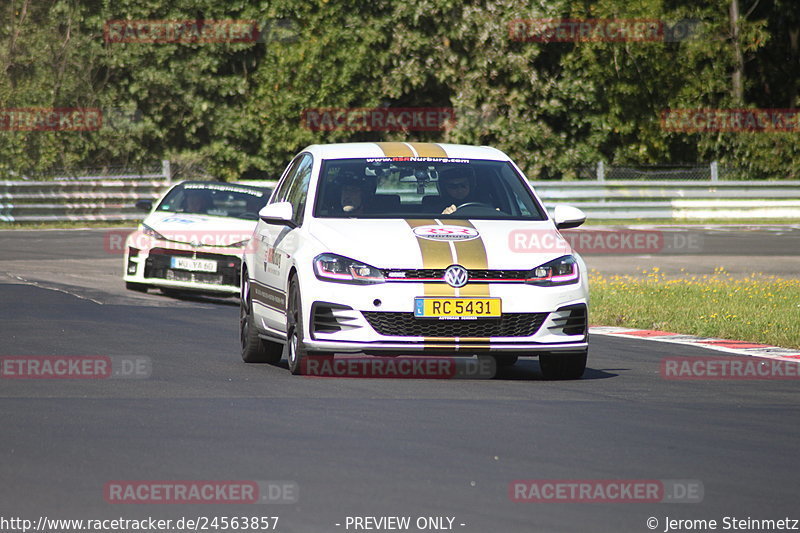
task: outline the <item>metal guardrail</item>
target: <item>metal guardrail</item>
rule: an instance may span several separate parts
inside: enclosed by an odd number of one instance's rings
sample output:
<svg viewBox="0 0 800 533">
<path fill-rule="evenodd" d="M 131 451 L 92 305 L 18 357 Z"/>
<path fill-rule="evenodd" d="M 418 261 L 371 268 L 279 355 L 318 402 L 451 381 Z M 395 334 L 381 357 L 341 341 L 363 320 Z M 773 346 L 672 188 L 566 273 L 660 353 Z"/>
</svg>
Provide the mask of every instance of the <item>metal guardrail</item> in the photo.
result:
<svg viewBox="0 0 800 533">
<path fill-rule="evenodd" d="M 143 213 L 135 208 L 135 202 L 140 199 L 157 199 L 171 183 L 170 161 L 164 160 L 150 167 L 149 172 L 131 172 L 126 168 L 100 175 L 87 171 L 85 176 L 75 175 L 55 177 L 45 181 L 27 179 L 0 181 L 0 228 L 3 222 L 22 222 L 101 221 L 135 221 L 143 218 Z"/>
<path fill-rule="evenodd" d="M 137 199 L 157 199 L 169 184 L 166 180 L 94 180 L 92 181 L 0 181 L 0 222 L 42 222 L 65 221 L 89 221 L 94 220 L 113 221 L 138 220 L 142 218 L 142 212 L 135 208 L 134 204 Z"/>
<path fill-rule="evenodd" d="M 759 181 L 721 181 L 709 182 L 635 181 L 576 182 L 531 181 L 548 209 L 559 203 L 569 204 L 584 210 L 590 219 L 675 219 L 700 220 L 706 218 L 724 219 L 761 218 L 800 218 L 800 181 L 769 182 Z M 43 181 L 0 181 L 0 228 L 4 222 L 106 221 L 136 221 L 144 217 L 133 205 L 137 199 L 157 199 L 171 183 L 165 175 L 141 176 L 148 179 L 110 179 Z M 240 183 L 275 186 L 273 181 L 246 181 Z"/>
<path fill-rule="evenodd" d="M 767 182 L 763 181 L 727 181 L 701 182 L 647 181 L 629 181 L 581 182 L 531 182 L 546 205 L 550 207 L 558 203 L 565 203 L 582 209 L 590 219 L 681 219 L 698 220 L 710 218 L 721 219 L 768 218 L 800 218 L 800 181 Z"/>
</svg>

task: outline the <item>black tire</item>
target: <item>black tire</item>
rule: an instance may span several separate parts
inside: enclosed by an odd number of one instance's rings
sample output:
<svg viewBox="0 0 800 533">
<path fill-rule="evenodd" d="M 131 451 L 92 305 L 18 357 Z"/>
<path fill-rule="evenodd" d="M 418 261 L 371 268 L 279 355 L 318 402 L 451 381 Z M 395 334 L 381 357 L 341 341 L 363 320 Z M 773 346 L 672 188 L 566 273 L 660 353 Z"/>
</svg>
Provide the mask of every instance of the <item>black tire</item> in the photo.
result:
<svg viewBox="0 0 800 533">
<path fill-rule="evenodd" d="M 287 358 L 289 369 L 293 375 L 302 375 L 306 369 L 308 353 L 303 344 L 304 335 L 302 319 L 302 308 L 301 297 L 298 283 L 296 277 L 292 277 L 289 284 L 287 307 Z"/>
<path fill-rule="evenodd" d="M 494 355 L 494 357 L 497 367 L 507 367 L 512 366 L 517 363 L 518 359 L 518 355 Z"/>
<path fill-rule="evenodd" d="M 540 369 L 545 379 L 550 380 L 563 380 L 578 379 L 582 377 L 586 368 L 587 358 L 587 351 L 573 353 L 542 355 L 539 357 Z"/>
<path fill-rule="evenodd" d="M 240 331 L 241 355 L 244 362 L 249 363 L 262 363 L 277 364 L 281 360 L 283 349 L 282 343 L 266 341 L 260 338 L 253 322 L 252 309 L 252 299 L 249 288 L 250 284 L 245 271 L 242 281 L 242 288 L 240 302 Z"/>
<path fill-rule="evenodd" d="M 130 290 L 138 292 L 146 293 L 148 289 L 148 285 L 143 284 L 134 282 L 125 282 L 125 286 L 127 290 Z"/>
</svg>

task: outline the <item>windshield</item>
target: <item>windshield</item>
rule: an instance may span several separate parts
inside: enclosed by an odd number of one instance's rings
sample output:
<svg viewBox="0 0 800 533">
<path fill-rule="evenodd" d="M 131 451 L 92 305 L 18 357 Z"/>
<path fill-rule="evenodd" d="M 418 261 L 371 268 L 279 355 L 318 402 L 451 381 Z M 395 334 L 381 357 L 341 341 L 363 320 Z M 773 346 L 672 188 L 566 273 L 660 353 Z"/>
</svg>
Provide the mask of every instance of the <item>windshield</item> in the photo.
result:
<svg viewBox="0 0 800 533">
<path fill-rule="evenodd" d="M 429 158 L 388 157 L 380 158 L 328 160 L 322 166 L 317 192 L 314 216 L 322 218 L 354 217 L 359 218 L 428 218 L 513 219 L 546 220 L 545 211 L 534 198 L 520 176 L 509 162 L 499 161 L 444 158 Z"/>
<path fill-rule="evenodd" d="M 257 220 L 259 211 L 266 203 L 269 198 L 269 191 L 260 189 L 221 183 L 199 183 L 187 182 L 173 188 L 157 207 L 157 211 L 183 213 L 194 213 L 215 216 Z"/>
</svg>

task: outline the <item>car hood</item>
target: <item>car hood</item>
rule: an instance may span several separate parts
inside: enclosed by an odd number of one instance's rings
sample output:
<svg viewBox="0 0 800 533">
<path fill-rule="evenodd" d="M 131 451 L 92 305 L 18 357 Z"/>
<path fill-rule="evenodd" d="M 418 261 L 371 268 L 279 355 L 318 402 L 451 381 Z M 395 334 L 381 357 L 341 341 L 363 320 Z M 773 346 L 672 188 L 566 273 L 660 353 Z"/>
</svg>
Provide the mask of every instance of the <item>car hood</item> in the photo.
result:
<svg viewBox="0 0 800 533">
<path fill-rule="evenodd" d="M 432 220 L 372 219 L 315 219 L 309 231 L 327 251 L 362 261 L 379 268 L 415 269 L 420 268 L 444 268 L 453 264 L 460 264 L 470 269 L 529 269 L 573 251 L 550 221 L 468 220 L 442 220 L 440 224 Z"/>
<path fill-rule="evenodd" d="M 156 231 L 167 239 L 175 242 L 213 246 L 227 246 L 250 238 L 258 221 L 196 214 L 161 212 L 153 212 L 142 222 Z"/>
</svg>

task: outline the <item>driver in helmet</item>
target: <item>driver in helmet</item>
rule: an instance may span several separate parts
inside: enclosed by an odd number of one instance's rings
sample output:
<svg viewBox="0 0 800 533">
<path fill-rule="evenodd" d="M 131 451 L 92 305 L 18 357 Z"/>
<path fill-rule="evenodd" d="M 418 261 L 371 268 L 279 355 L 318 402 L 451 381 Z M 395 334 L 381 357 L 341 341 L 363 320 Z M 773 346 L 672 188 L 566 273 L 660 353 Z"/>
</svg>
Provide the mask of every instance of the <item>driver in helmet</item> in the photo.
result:
<svg viewBox="0 0 800 533">
<path fill-rule="evenodd" d="M 456 211 L 459 205 L 473 201 L 477 201 L 471 196 L 474 194 L 476 181 L 473 169 L 465 166 L 453 168 L 440 172 L 437 184 L 442 201 L 445 206 L 441 214 L 450 214 Z"/>
<path fill-rule="evenodd" d="M 209 209 L 213 207 L 213 201 L 207 191 L 203 190 L 190 189 L 186 191 L 184 202 L 184 212 L 189 213 L 194 213 L 203 214 L 207 213 Z"/>
<path fill-rule="evenodd" d="M 344 172 L 339 176 L 338 181 L 340 185 L 340 208 L 342 213 L 346 216 L 354 216 L 364 214 L 365 210 L 365 206 L 368 202 L 370 197 L 374 191 L 370 186 L 366 177 L 358 176 L 352 172 Z"/>
</svg>

